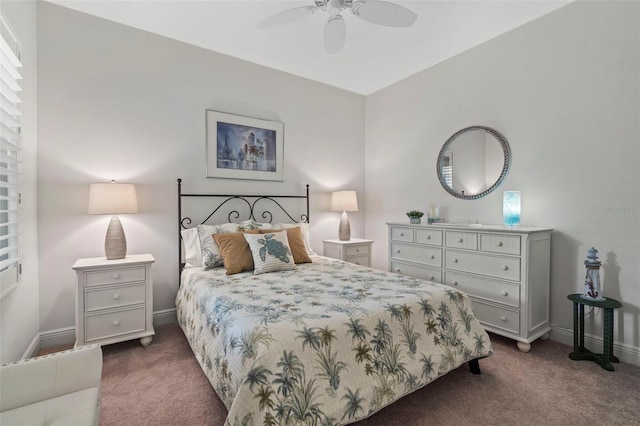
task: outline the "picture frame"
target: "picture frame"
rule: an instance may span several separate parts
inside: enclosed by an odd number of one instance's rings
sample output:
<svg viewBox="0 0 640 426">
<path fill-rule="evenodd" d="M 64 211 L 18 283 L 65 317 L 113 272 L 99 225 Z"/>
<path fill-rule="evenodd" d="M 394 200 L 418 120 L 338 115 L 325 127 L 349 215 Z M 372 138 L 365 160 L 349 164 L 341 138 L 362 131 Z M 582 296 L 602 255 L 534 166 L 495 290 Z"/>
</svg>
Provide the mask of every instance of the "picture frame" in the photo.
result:
<svg viewBox="0 0 640 426">
<path fill-rule="evenodd" d="M 284 123 L 242 116 L 210 110 L 206 110 L 206 177 L 216 178 L 283 181 L 284 157 Z"/>
</svg>

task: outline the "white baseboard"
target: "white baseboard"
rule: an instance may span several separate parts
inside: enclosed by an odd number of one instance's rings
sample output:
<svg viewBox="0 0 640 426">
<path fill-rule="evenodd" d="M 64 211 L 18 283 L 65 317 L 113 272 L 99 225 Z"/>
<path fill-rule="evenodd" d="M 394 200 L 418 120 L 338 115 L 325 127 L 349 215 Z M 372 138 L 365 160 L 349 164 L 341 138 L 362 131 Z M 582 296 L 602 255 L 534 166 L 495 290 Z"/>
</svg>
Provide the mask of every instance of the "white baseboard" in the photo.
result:
<svg viewBox="0 0 640 426">
<path fill-rule="evenodd" d="M 640 348 L 629 345 L 614 342 L 614 346 L 613 351 L 615 356 L 619 358 L 621 362 L 637 366 L 640 366 Z M 559 327 L 552 327 L 550 339 L 554 341 L 568 345 L 573 347 L 573 330 Z M 586 348 L 596 353 L 603 353 L 603 338 L 595 336 L 586 333 L 584 341 Z"/>
<path fill-rule="evenodd" d="M 34 356 L 43 348 L 72 344 L 76 341 L 75 326 L 41 332 L 36 335 L 22 357 L 23 360 Z M 154 326 L 177 322 L 176 308 L 155 311 L 153 315 L 153 320 Z"/>
</svg>

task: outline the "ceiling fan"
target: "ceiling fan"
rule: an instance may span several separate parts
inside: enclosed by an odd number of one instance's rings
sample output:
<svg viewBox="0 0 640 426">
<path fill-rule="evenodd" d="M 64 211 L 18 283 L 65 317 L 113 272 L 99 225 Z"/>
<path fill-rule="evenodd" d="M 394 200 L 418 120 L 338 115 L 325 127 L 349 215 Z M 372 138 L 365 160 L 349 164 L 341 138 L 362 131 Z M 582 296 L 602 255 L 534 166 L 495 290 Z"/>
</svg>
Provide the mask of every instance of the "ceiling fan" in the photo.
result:
<svg viewBox="0 0 640 426">
<path fill-rule="evenodd" d="M 288 9 L 270 16 L 260 21 L 255 25 L 260 29 L 268 29 L 288 24 L 300 20 L 321 10 L 329 14 L 324 27 L 324 44 L 328 53 L 333 54 L 340 52 L 344 45 L 346 38 L 346 25 L 340 13 L 349 8 L 354 15 L 364 20 L 375 24 L 392 27 L 409 27 L 415 22 L 417 15 L 412 11 L 400 5 L 380 0 L 315 0 L 315 5 L 304 6 Z"/>
</svg>

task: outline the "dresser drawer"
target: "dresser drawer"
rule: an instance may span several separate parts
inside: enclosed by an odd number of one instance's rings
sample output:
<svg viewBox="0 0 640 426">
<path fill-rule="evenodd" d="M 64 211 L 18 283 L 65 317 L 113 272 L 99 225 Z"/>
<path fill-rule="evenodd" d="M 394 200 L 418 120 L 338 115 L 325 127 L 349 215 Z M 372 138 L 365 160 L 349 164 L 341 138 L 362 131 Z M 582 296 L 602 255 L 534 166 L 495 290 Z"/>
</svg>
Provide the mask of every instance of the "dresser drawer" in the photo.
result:
<svg viewBox="0 0 640 426">
<path fill-rule="evenodd" d="M 126 334 L 145 330 L 145 307 L 140 307 L 132 309 L 122 310 L 100 314 L 90 314 L 85 316 L 85 341 L 89 342 L 95 340 Z"/>
<path fill-rule="evenodd" d="M 445 234 L 446 247 L 469 249 L 473 250 L 477 250 L 478 246 L 478 237 L 477 233 L 457 232 L 447 231 Z"/>
<path fill-rule="evenodd" d="M 413 242 L 413 229 L 405 228 L 401 228 L 391 227 L 391 240 L 394 241 Z"/>
<path fill-rule="evenodd" d="M 490 252 L 518 255 L 521 255 L 521 236 L 489 234 L 480 234 L 480 250 Z"/>
<path fill-rule="evenodd" d="M 345 251 L 345 255 L 347 256 L 351 256 L 366 255 L 369 253 L 369 245 L 358 245 L 356 246 L 347 246 Z"/>
<path fill-rule="evenodd" d="M 486 304 L 475 299 L 473 299 L 473 307 L 476 318 L 481 322 L 496 328 L 506 330 L 513 333 L 520 334 L 519 311 L 502 308 Z"/>
<path fill-rule="evenodd" d="M 132 285 L 103 288 L 89 289 L 85 290 L 85 312 L 93 311 L 101 309 L 145 303 L 145 287 L 144 283 L 141 283 Z"/>
<path fill-rule="evenodd" d="M 517 308 L 520 306 L 520 284 L 497 281 L 486 279 L 476 276 L 472 276 L 445 271 L 444 283 L 460 290 L 472 296 L 508 305 Z"/>
<path fill-rule="evenodd" d="M 442 230 L 418 229 L 415 232 L 415 242 L 421 244 L 426 244 L 442 246 Z"/>
<path fill-rule="evenodd" d="M 420 279 L 424 279 L 435 282 L 440 283 L 442 282 L 441 277 L 441 270 L 437 269 L 433 269 L 425 267 L 424 268 L 397 262 L 391 262 L 391 272 L 397 273 Z"/>
<path fill-rule="evenodd" d="M 370 266 L 369 263 L 369 257 L 366 253 L 365 255 L 361 255 L 349 256 L 346 257 L 345 261 L 348 262 L 359 265 L 364 266 Z"/>
<path fill-rule="evenodd" d="M 89 286 L 107 284 L 113 284 L 129 282 L 142 281 L 146 280 L 145 273 L 145 266 L 137 266 L 137 267 L 110 269 L 95 271 L 91 271 L 85 272 L 85 286 Z"/>
<path fill-rule="evenodd" d="M 442 266 L 442 249 L 423 246 L 418 246 L 399 243 L 391 243 L 391 257 L 394 259 L 406 260 L 426 264 L 431 266 L 440 267 Z"/>
<path fill-rule="evenodd" d="M 448 250 L 445 256 L 445 268 L 451 269 L 499 278 L 515 281 L 520 281 L 520 258 L 516 258 L 490 255 L 481 253 L 458 251 Z"/>
</svg>

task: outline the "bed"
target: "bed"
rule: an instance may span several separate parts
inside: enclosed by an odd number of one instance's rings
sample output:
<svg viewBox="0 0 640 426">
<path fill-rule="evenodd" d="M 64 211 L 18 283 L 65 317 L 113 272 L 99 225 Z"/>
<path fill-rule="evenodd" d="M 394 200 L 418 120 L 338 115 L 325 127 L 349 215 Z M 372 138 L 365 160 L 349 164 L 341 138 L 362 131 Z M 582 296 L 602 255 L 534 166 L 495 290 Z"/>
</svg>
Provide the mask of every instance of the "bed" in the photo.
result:
<svg viewBox="0 0 640 426">
<path fill-rule="evenodd" d="M 369 268 L 313 254 L 307 244 L 309 262 L 300 263 L 282 270 L 256 274 L 251 269 L 227 275 L 226 266 L 205 268 L 185 261 L 181 242 L 180 253 L 180 286 L 176 299 L 178 321 L 203 371 L 228 410 L 226 425 L 294 425 L 303 424 L 342 425 L 360 420 L 466 363 L 473 373 L 480 373 L 478 360 L 493 353 L 489 337 L 474 316 L 468 296 L 448 286 Z M 250 248 L 257 239 L 265 243 L 286 233 L 274 225 L 272 212 L 258 214 L 256 204 L 271 200 L 284 211 L 276 196 L 232 196 L 212 194 L 206 197 L 222 197 L 223 201 L 212 210 L 218 214 L 224 205 L 237 201 L 245 204 L 248 219 L 236 221 L 237 228 L 267 227 L 253 235 L 245 236 Z M 182 215 L 182 200 L 186 197 L 203 197 L 203 194 L 183 194 L 178 180 L 179 228 L 181 236 L 192 220 Z M 303 224 L 309 220 L 309 189 L 306 196 L 285 196 L 289 198 L 306 200 L 306 212 L 299 216 Z M 226 219 L 241 219 L 238 210 L 232 209 Z M 294 223 L 286 228 L 305 227 L 286 213 Z M 254 256 L 256 272 L 261 261 Z M 255 217 L 270 219 L 260 223 Z"/>
</svg>

